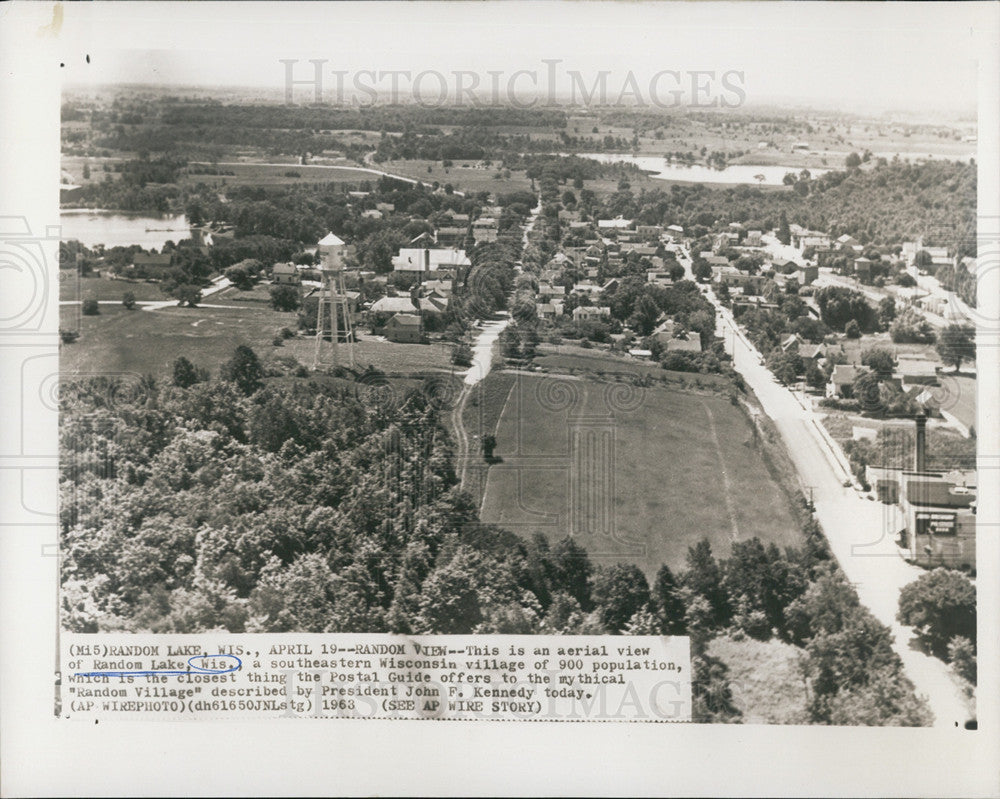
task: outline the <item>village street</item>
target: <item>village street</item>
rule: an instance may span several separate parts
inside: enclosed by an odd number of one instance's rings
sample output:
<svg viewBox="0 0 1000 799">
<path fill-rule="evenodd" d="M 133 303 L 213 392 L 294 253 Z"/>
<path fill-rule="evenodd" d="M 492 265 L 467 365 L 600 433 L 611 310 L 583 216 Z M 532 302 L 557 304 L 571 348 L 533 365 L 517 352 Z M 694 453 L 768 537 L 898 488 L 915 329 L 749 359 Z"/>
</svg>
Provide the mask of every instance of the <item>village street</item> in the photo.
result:
<svg viewBox="0 0 1000 799">
<path fill-rule="evenodd" d="M 717 308 L 717 335 L 722 338 L 734 364 L 780 432 L 808 495 L 810 488 L 816 514 L 834 554 L 849 580 L 853 583 L 863 604 L 883 623 L 891 627 L 896 651 L 917 691 L 926 698 L 935 718 L 935 726 L 961 728 L 972 715 L 946 664 L 910 646 L 914 630 L 895 621 L 900 589 L 918 578 L 924 571 L 902 560 L 893 541 L 897 529 L 894 507 L 866 499 L 849 483 L 840 454 L 823 434 L 812 410 L 803 407 L 790 390 L 779 384 L 763 365 L 761 355 L 740 332 L 730 313 L 710 291 L 707 296 Z M 690 278 L 692 263 L 682 249 L 676 253 Z"/>
</svg>

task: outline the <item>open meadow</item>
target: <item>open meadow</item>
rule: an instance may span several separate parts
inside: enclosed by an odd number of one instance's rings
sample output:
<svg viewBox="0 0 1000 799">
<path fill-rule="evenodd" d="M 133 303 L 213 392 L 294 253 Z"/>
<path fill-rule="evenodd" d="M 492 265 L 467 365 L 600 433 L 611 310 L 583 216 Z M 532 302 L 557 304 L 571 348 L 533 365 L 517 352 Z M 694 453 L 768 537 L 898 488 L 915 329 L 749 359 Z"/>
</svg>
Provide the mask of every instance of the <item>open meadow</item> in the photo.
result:
<svg viewBox="0 0 1000 799">
<path fill-rule="evenodd" d="M 497 455 L 503 460 L 490 468 L 481 514 L 483 521 L 496 523 L 525 535 L 540 531 L 553 542 L 570 534 L 597 560 L 635 563 L 651 578 L 662 563 L 682 569 L 688 548 L 707 535 L 717 553 L 727 554 L 731 541 L 757 537 L 780 546 L 799 544 L 800 533 L 787 496 L 770 475 L 755 430 L 741 409 L 723 397 L 576 378 L 518 375 L 497 427 Z"/>
</svg>

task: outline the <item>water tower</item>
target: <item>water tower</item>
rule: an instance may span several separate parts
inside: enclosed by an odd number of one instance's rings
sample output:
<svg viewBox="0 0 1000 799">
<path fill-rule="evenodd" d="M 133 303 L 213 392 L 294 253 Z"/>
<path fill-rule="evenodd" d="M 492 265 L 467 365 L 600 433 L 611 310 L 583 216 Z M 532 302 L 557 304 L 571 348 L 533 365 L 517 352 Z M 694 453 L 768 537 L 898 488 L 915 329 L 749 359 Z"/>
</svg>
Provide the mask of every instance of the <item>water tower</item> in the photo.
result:
<svg viewBox="0 0 1000 799">
<path fill-rule="evenodd" d="M 318 298 L 315 352 L 313 368 L 318 369 L 325 360 L 323 356 L 324 322 L 327 317 L 330 321 L 330 337 L 332 345 L 332 365 L 340 365 L 340 344 L 345 344 L 349 366 L 354 366 L 353 337 L 350 306 L 344 283 L 344 257 L 345 245 L 342 240 L 331 232 L 318 243 L 318 251 L 320 258 L 321 286 Z"/>
</svg>

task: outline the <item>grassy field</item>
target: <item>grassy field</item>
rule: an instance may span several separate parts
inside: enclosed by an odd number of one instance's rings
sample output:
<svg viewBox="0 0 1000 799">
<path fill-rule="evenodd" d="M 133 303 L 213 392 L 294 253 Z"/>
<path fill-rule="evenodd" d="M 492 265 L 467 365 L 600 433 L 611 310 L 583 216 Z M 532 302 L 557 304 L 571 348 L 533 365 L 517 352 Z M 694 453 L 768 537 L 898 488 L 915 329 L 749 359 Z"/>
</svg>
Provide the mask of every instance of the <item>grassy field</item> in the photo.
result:
<svg viewBox="0 0 1000 799">
<path fill-rule="evenodd" d="M 195 364 L 216 374 L 220 365 L 231 357 L 236 347 L 242 344 L 250 345 L 264 361 L 277 349 L 280 355 L 294 355 L 287 347 L 275 348 L 271 343 L 277 331 L 284 326 L 295 328 L 297 319 L 293 313 L 280 313 L 252 306 L 245 310 L 167 307 L 157 311 L 125 310 L 119 306 L 101 306 L 99 316 L 79 316 L 75 306 L 61 307 L 61 326 L 73 328 L 72 320 L 78 318 L 82 324 L 80 338 L 76 343 L 61 346 L 62 371 L 92 373 L 111 372 L 150 373 L 157 377 L 171 374 L 173 361 L 182 354 Z"/>
<path fill-rule="evenodd" d="M 298 330 L 297 314 L 274 311 L 270 306 L 268 285 L 259 285 L 247 292 L 229 288 L 204 300 L 210 305 L 237 306 L 218 308 L 181 308 L 170 306 L 154 311 L 126 310 L 119 305 L 101 305 L 98 316 L 82 316 L 80 305 L 65 305 L 60 308 L 60 328 L 80 331 L 81 337 L 76 343 L 62 346 L 63 370 L 87 372 L 128 372 L 169 374 L 174 360 L 181 355 L 214 373 L 231 355 L 236 346 L 247 343 L 264 359 L 270 355 L 291 356 L 310 367 L 313 362 L 315 341 L 312 337 L 288 339 L 282 347 L 274 347 L 273 340 L 282 328 Z M 431 371 L 453 371 L 450 346 L 443 344 L 396 344 L 371 336 L 363 336 L 355 346 L 356 363 L 362 368 L 370 364 L 388 373 L 403 374 Z M 119 301 L 125 291 L 133 291 L 138 301 L 166 299 L 155 284 L 92 277 L 80 278 L 67 269 L 60 276 L 61 300 L 72 300 L 81 298 Z"/>
<path fill-rule="evenodd" d="M 481 442 L 484 435 L 496 433 L 496 429 L 512 389 L 520 377 L 516 374 L 500 371 L 491 371 L 484 379 L 473 388 L 463 409 L 462 422 L 469 439 L 470 454 L 475 458 L 468 464 L 464 488 L 473 495 L 477 503 L 481 503 L 486 487 L 490 467 L 481 458 Z"/>
<path fill-rule="evenodd" d="M 707 654 L 722 661 L 728 668 L 727 678 L 731 688 L 734 706 L 742 711 L 742 722 L 748 724 L 810 724 L 807 708 L 807 694 L 798 664 L 800 649 L 777 640 L 763 642 L 751 639 L 737 641 L 727 637 L 720 637 L 710 643 Z"/>
<path fill-rule="evenodd" d="M 799 543 L 798 526 L 787 498 L 768 471 L 751 424 L 742 411 L 723 397 L 694 394 L 667 388 L 638 389 L 622 384 L 581 379 L 519 375 L 498 425 L 498 454 L 504 461 L 491 467 L 481 517 L 524 534 L 542 531 L 552 542 L 570 534 L 599 561 L 636 563 L 651 577 L 662 563 L 681 569 L 689 547 L 707 535 L 720 555 L 728 553 L 730 542 L 756 536 L 781 546 Z"/>
<path fill-rule="evenodd" d="M 60 300 L 67 301 L 94 299 L 101 301 L 120 301 L 124 293 L 132 291 L 137 301 L 161 301 L 170 298 L 160 290 L 159 284 L 142 281 L 116 280 L 92 276 L 82 277 L 74 270 L 60 270 Z"/>
<path fill-rule="evenodd" d="M 472 161 L 458 161 L 446 170 L 439 161 L 413 159 L 412 160 L 388 161 L 375 165 L 386 171 L 430 183 L 436 181 L 443 185 L 451 183 L 454 188 L 466 192 L 488 191 L 498 195 L 518 191 L 531 191 L 532 183 L 523 170 L 512 170 L 509 178 L 494 177 L 504 169 L 497 162 L 485 168 Z M 585 181 L 585 188 L 592 190 L 599 197 L 616 192 L 618 185 L 618 178 L 602 178 Z M 629 174 L 629 180 L 634 191 L 638 192 L 643 188 L 652 188 L 659 182 L 644 176 Z"/>
<path fill-rule="evenodd" d="M 284 185 L 298 183 L 342 183 L 357 184 L 364 180 L 373 181 L 379 179 L 378 175 L 358 169 L 353 169 L 332 165 L 317 165 L 250 163 L 233 163 L 226 160 L 218 165 L 218 170 L 233 173 L 224 175 L 185 173 L 180 178 L 179 183 L 193 185 L 200 183 L 212 184 L 223 182 L 227 185 Z M 299 176 L 288 176 L 295 172 Z"/>
</svg>

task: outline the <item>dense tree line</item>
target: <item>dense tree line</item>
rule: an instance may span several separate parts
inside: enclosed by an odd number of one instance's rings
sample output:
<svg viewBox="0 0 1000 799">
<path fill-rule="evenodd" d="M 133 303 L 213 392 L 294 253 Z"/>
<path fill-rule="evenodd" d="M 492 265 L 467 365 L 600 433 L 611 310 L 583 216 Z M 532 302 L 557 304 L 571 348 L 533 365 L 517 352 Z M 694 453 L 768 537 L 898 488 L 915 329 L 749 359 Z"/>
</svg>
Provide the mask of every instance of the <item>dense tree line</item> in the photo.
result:
<svg viewBox="0 0 1000 799">
<path fill-rule="evenodd" d="M 965 255 L 975 255 L 976 164 L 936 160 L 913 164 L 899 161 L 881 163 L 872 169 L 829 172 L 804 182 L 806 194 L 787 188 L 762 188 L 748 185 L 718 189 L 705 184 L 671 185 L 669 189 L 650 189 L 630 198 L 613 197 L 603 202 L 600 215 L 613 218 L 623 208 L 644 224 L 682 224 L 688 233 L 713 227 L 716 223 L 741 222 L 749 229 L 777 229 L 783 211 L 789 222 L 837 236 L 847 233 L 863 244 L 873 242 L 894 245 L 923 236 L 925 244 L 946 246 Z"/>
</svg>

